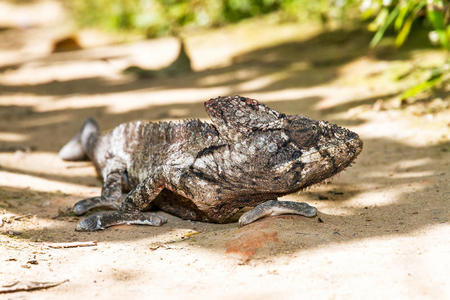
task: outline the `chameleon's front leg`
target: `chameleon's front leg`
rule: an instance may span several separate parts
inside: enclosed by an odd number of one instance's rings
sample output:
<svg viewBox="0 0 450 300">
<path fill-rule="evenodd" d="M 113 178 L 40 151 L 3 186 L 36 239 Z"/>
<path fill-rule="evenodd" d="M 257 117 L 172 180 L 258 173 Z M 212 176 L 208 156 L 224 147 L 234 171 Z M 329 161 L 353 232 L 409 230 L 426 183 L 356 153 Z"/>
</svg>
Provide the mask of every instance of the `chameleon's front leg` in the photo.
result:
<svg viewBox="0 0 450 300">
<path fill-rule="evenodd" d="M 257 220 L 266 216 L 274 216 L 284 214 L 294 214 L 301 215 L 307 217 L 314 217 L 317 213 L 317 209 L 304 202 L 280 201 L 273 200 L 269 200 L 256 206 L 256 207 L 245 213 L 240 217 L 239 222 L 239 226 L 243 226 L 251 223 Z"/>
<path fill-rule="evenodd" d="M 94 231 L 101 230 L 116 225 L 124 224 L 131 225 L 136 224 L 141 225 L 160 226 L 167 222 L 167 218 L 153 213 L 147 213 L 141 212 L 150 206 L 151 202 L 160 192 L 164 187 L 163 181 L 159 178 L 149 177 L 133 189 L 122 202 L 118 211 L 94 214 L 81 221 L 77 226 L 76 231 Z"/>
<path fill-rule="evenodd" d="M 109 172 L 105 179 L 104 183 L 102 187 L 102 192 L 100 197 L 93 197 L 85 199 L 79 201 L 74 205 L 73 210 L 74 214 L 78 216 L 85 214 L 89 210 L 100 207 L 107 207 L 115 210 L 119 209 L 120 203 L 122 196 L 122 183 L 124 171 L 119 169 Z"/>
</svg>

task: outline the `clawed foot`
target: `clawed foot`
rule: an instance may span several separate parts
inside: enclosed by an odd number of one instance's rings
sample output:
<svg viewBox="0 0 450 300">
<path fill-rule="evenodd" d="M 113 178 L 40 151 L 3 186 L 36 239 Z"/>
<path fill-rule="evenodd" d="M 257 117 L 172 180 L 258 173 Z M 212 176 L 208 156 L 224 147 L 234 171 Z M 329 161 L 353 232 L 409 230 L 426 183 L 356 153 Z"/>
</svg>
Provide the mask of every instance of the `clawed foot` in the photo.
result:
<svg viewBox="0 0 450 300">
<path fill-rule="evenodd" d="M 284 214 L 292 214 L 301 215 L 307 217 L 313 217 L 317 215 L 317 209 L 304 202 L 278 201 L 273 200 L 269 200 L 257 206 L 251 210 L 245 213 L 240 217 L 239 222 L 240 227 L 251 223 L 257 220 L 266 216 L 274 216 Z"/>
<path fill-rule="evenodd" d="M 76 227 L 76 231 L 94 231 L 103 230 L 108 227 L 121 224 L 134 225 L 134 224 L 138 225 L 161 226 L 167 222 L 167 218 L 153 213 L 131 212 L 133 213 L 127 212 L 115 211 L 113 212 L 108 212 L 96 214 L 90 216 L 81 221 Z"/>
</svg>

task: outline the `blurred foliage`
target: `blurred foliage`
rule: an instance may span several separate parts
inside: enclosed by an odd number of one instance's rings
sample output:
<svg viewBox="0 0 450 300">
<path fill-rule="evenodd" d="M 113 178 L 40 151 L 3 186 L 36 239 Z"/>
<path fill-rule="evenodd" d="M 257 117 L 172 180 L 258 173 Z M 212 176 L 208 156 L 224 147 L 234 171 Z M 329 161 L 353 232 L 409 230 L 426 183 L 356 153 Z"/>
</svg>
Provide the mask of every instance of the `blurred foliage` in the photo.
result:
<svg viewBox="0 0 450 300">
<path fill-rule="evenodd" d="M 73 11 L 80 25 L 101 27 L 110 30 L 120 30 L 137 31 L 143 33 L 149 38 L 171 34 L 177 34 L 182 27 L 211 27 L 270 12 L 279 9 L 281 0 L 263 0 L 249 1 L 229 0 L 225 1 L 213 0 L 92 0 L 75 0 L 66 2 Z"/>
<path fill-rule="evenodd" d="M 425 74 L 426 72 L 425 78 L 420 81 L 415 85 L 405 90 L 400 96 L 400 100 L 403 102 L 408 99 L 413 98 L 422 93 L 428 91 L 437 87 L 446 85 L 446 84 L 450 83 L 450 61 L 442 65 L 432 68 L 425 68 Z M 423 72 L 423 70 L 418 70 L 418 72 Z"/>
<path fill-rule="evenodd" d="M 394 29 L 396 33 L 395 45 L 398 47 L 404 44 L 412 29 L 414 23 L 418 23 L 418 26 L 432 29 L 429 34 L 430 41 L 434 44 L 440 44 L 445 50 L 450 50 L 450 24 L 449 20 L 450 16 L 450 9 L 448 1 L 440 0 L 380 0 L 376 1 L 368 0 L 364 0 L 361 5 L 362 17 L 366 19 L 372 18 L 373 20 L 369 25 L 369 30 L 376 31 L 375 35 L 371 42 L 372 47 L 376 46 L 380 41 L 388 29 Z"/>
<path fill-rule="evenodd" d="M 369 45 L 375 48 L 386 35 L 395 35 L 395 45 L 400 48 L 416 29 L 427 30 L 429 39 L 432 44 L 438 45 L 448 53 L 450 49 L 450 6 L 448 0 L 318 0 L 314 1 L 302 0 L 69 0 L 65 2 L 73 12 L 76 20 L 83 26 L 93 26 L 111 30 L 122 30 L 142 33 L 149 38 L 166 35 L 179 35 L 180 31 L 184 29 L 206 27 L 215 27 L 253 17 L 273 13 L 277 15 L 280 21 L 320 22 L 324 24 L 337 21 L 342 24 L 350 22 L 356 19 L 368 23 L 368 29 L 376 33 Z M 442 65 L 432 69 L 428 68 L 428 75 L 425 79 L 403 93 L 400 98 L 405 99 L 448 82 L 450 77 L 449 71 L 450 59 Z"/>
<path fill-rule="evenodd" d="M 131 30 L 142 32 L 148 37 L 154 37 L 169 34 L 177 34 L 181 28 L 190 27 L 213 27 L 235 22 L 248 18 L 276 12 L 281 20 L 309 21 L 318 20 L 326 23 L 331 20 L 340 20 L 353 19 L 357 16 L 364 20 L 369 21 L 369 30 L 376 32 L 371 43 L 372 47 L 376 46 L 389 31 L 396 31 L 395 46 L 401 46 L 410 34 L 414 26 L 430 29 L 429 37 L 432 43 L 439 44 L 445 49 L 450 50 L 450 8 L 448 0 L 319 0 L 315 1 L 301 0 L 72 0 L 65 3 L 71 8 L 80 24 L 84 26 L 95 26 L 113 30 Z"/>
<path fill-rule="evenodd" d="M 299 0 L 69 0 L 65 4 L 70 8 L 80 25 L 100 27 L 109 30 L 119 30 L 136 31 L 145 34 L 148 38 L 172 34 L 176 34 L 183 28 L 215 27 L 253 17 L 277 12 L 281 20 L 304 21 L 309 21 L 313 20 L 325 22 L 330 19 L 344 19 L 348 17 L 349 7 L 357 7 L 357 1 L 349 0 L 319 0 L 315 1 Z"/>
<path fill-rule="evenodd" d="M 377 46 L 388 30 L 392 30 L 396 33 L 395 40 L 395 46 L 399 47 L 403 45 L 413 29 L 414 26 L 430 30 L 428 36 L 432 44 L 438 45 L 444 49 L 447 53 L 447 62 L 440 66 L 427 69 L 427 76 L 422 81 L 403 92 L 400 97 L 403 100 L 414 97 L 419 94 L 439 86 L 447 84 L 450 80 L 450 60 L 448 56 L 448 52 L 450 49 L 450 7 L 448 1 L 440 0 L 380 0 L 376 1 L 370 0 L 364 0 L 361 5 L 362 15 L 363 19 L 372 19 L 373 21 L 369 24 L 368 29 L 376 32 L 370 44 L 371 48 Z"/>
</svg>

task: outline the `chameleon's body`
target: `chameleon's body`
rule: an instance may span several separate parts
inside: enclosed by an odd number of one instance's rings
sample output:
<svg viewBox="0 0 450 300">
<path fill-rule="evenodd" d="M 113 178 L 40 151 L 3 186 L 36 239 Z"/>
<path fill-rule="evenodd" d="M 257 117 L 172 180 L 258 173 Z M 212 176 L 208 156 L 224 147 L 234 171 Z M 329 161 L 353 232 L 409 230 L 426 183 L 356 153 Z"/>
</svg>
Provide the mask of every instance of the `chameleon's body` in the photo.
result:
<svg viewBox="0 0 450 300">
<path fill-rule="evenodd" d="M 288 116 L 279 113 L 249 98 L 235 96 L 211 99 L 205 103 L 206 110 L 212 119 L 212 123 L 190 120 L 176 123 L 168 122 L 153 123 L 139 121 L 120 125 L 108 133 L 101 135 L 94 120 L 87 120 L 80 133 L 61 150 L 60 157 L 69 160 L 80 159 L 86 155 L 92 160 L 104 181 L 101 196 L 82 200 L 75 205 L 74 212 L 79 215 L 94 207 L 109 206 L 119 210 L 112 212 L 93 215 L 78 224 L 78 230 L 96 230 L 117 224 L 137 224 L 160 225 L 166 221 L 164 217 L 143 212 L 155 207 L 185 219 L 221 223 L 228 222 L 243 207 L 258 206 L 242 216 L 240 220 L 241 225 L 245 225 L 265 215 L 284 213 L 294 213 L 310 216 L 316 215 L 316 209 L 304 203 L 268 201 L 322 181 L 341 171 L 353 161 L 362 149 L 362 143 L 357 134 L 326 122 L 312 120 L 303 116 Z"/>
</svg>

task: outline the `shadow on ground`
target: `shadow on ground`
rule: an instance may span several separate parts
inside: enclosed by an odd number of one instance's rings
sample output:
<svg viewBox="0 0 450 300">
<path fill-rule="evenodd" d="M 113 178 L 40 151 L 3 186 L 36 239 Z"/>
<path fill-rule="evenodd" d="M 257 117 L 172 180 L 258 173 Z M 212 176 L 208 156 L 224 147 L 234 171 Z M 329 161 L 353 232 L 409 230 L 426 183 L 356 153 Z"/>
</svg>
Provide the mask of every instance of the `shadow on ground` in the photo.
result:
<svg viewBox="0 0 450 300">
<path fill-rule="evenodd" d="M 310 219 L 297 216 L 283 216 L 267 218 L 239 229 L 236 223 L 224 225 L 185 221 L 166 214 L 170 222 L 159 228 L 140 226 L 122 226 L 95 233 L 75 233 L 74 228 L 79 219 L 67 213 L 66 209 L 81 198 L 60 193 L 47 193 L 3 187 L 0 190 L 2 194 L 0 205 L 8 212 L 20 215 L 35 215 L 39 219 L 56 219 L 52 226 L 24 229 L 21 233 L 22 238 L 41 241 L 61 242 L 87 240 L 110 241 L 130 241 L 151 236 L 157 236 L 181 228 L 202 232 L 187 241 L 199 246 L 220 251 L 228 250 L 233 252 L 233 245 L 243 243 L 244 253 L 237 253 L 245 258 L 253 257 L 252 246 L 246 245 L 255 239 L 263 243 L 256 249 L 263 248 L 258 254 L 264 256 L 268 250 L 271 255 L 281 255 L 293 249 L 301 250 L 326 245 L 330 243 L 339 243 L 379 236 L 408 234 L 435 224 L 445 223 L 449 221 L 445 206 L 445 191 L 439 190 L 446 186 L 443 176 L 447 166 L 441 164 L 448 155 L 446 151 L 450 147 L 449 143 L 425 147 L 413 147 L 383 139 L 365 140 L 366 149 L 371 149 L 370 153 L 363 154 L 354 167 L 346 171 L 344 178 L 330 184 L 318 187 L 313 191 L 300 192 L 296 198 L 305 200 L 321 207 L 340 207 L 345 213 L 337 214 L 319 212 L 319 218 Z M 363 193 L 375 193 L 379 194 L 381 204 L 359 205 L 350 205 L 346 203 L 353 200 Z M 394 199 L 387 200 L 382 198 L 389 189 L 401 188 L 408 191 L 397 194 Z M 403 160 L 426 162 L 406 169 L 396 167 Z M 186 242 L 182 235 L 169 242 Z M 266 248 L 262 246 L 269 241 L 271 245 Z M 15 222 L 33 222 L 23 220 Z M 129 231 L 133 231 L 132 238 Z"/>
<path fill-rule="evenodd" d="M 361 30 L 336 30 L 321 33 L 305 41 L 283 43 L 279 45 L 264 48 L 239 55 L 233 59 L 233 64 L 225 67 L 211 69 L 171 78 L 158 78 L 135 80 L 122 83 L 116 83 L 98 76 L 59 81 L 53 81 L 35 84 L 0 84 L 0 91 L 5 94 L 24 93 L 36 95 L 66 96 L 71 95 L 87 95 L 124 92 L 148 89 L 177 89 L 197 87 L 202 88 L 227 85 L 237 85 L 246 80 L 275 75 L 281 72 L 284 73 L 277 80 L 261 88 L 248 88 L 244 92 L 266 92 L 284 89 L 314 86 L 334 80 L 338 75 L 339 68 L 345 64 L 359 57 L 367 55 L 376 59 L 387 60 L 391 59 L 404 60 L 409 58 L 414 47 L 406 45 L 401 51 L 390 47 L 383 47 L 371 51 L 367 46 L 371 38 L 371 34 Z M 121 56 L 102 55 L 88 50 L 83 50 L 74 52 L 54 54 L 34 61 L 38 65 L 50 65 L 55 64 L 76 58 L 81 61 L 102 61 L 106 63 L 110 60 Z M 0 72 L 20 68 L 20 64 L 1 66 Z M 204 80 L 213 76 L 215 80 Z"/>
</svg>

